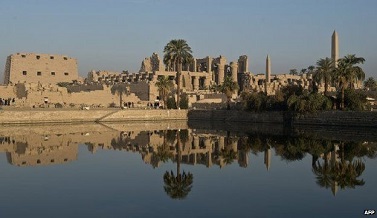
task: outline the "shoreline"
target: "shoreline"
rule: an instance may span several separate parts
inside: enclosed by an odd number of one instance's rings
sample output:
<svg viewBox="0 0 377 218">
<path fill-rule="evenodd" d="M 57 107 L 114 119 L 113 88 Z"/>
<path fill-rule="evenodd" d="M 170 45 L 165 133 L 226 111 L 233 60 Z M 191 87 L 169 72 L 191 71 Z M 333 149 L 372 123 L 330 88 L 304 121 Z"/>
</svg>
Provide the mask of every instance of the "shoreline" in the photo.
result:
<svg viewBox="0 0 377 218">
<path fill-rule="evenodd" d="M 228 110 L 183 110 L 143 109 L 113 109 L 115 108 L 103 109 L 77 110 L 71 109 L 21 109 L 11 108 L 13 109 L 0 110 L 0 125 L 9 125 L 55 123 L 84 123 L 91 122 L 98 123 L 117 122 L 140 121 L 168 121 L 183 120 L 191 122 L 194 121 L 199 122 L 205 126 L 212 122 L 235 123 L 251 125 L 256 124 L 273 124 L 282 125 L 287 127 L 310 126 L 337 126 L 356 127 L 377 128 L 377 112 L 363 111 L 358 112 L 354 111 L 324 111 L 311 114 L 295 115 L 288 112 L 263 112 L 259 113 L 242 111 Z"/>
</svg>

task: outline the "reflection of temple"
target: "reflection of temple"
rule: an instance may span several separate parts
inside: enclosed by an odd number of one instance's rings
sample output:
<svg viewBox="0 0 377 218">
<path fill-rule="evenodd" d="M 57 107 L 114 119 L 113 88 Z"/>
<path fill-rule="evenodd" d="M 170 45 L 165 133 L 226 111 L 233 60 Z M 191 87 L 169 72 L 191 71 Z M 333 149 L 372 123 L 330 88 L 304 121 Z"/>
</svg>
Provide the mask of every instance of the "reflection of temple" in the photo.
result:
<svg viewBox="0 0 377 218">
<path fill-rule="evenodd" d="M 187 131 L 187 138 L 184 140 L 181 139 L 181 147 L 182 163 L 193 165 L 200 164 L 209 167 L 213 165 L 218 165 L 222 168 L 226 163 L 225 158 L 220 155 L 223 150 L 230 150 L 238 154 L 231 158 L 234 160 L 238 160 L 240 166 L 245 167 L 247 166 L 247 154 L 244 152 L 238 151 L 237 144 L 237 140 L 227 140 L 225 133 L 213 132 L 204 131 L 206 132 L 187 130 L 182 130 L 180 132 Z M 167 135 L 173 131 L 178 131 L 176 130 L 164 130 L 166 131 L 155 132 L 157 131 L 139 132 L 138 138 L 131 139 L 130 137 L 122 135 L 113 140 L 114 144 L 117 144 L 117 148 L 122 149 L 140 152 L 145 163 L 149 164 L 153 164 L 154 158 L 158 150 L 158 147 L 162 147 L 164 143 L 169 151 L 176 161 L 178 155 L 176 149 L 177 140 L 174 133 L 172 134 L 175 138 L 169 139 Z M 141 138 L 144 138 L 144 143 L 141 143 Z M 160 162 L 156 163 L 157 167 L 160 163 Z"/>
<path fill-rule="evenodd" d="M 1 145 L 0 151 L 5 151 L 6 153 L 8 162 L 13 165 L 22 166 L 46 165 L 50 164 L 68 162 L 77 159 L 78 146 L 67 138 L 68 137 L 54 135 L 44 136 L 40 136 L 29 135 L 22 137 L 0 137 Z"/>
<path fill-rule="evenodd" d="M 190 130 L 185 122 L 180 123 L 178 122 L 174 124 L 164 124 L 158 123 L 133 125 L 113 124 L 108 124 L 108 126 L 91 124 L 74 125 L 54 127 L 36 126 L 8 127 L 0 129 L 0 151 L 5 152 L 9 163 L 13 165 L 22 166 L 32 166 L 65 163 L 71 161 L 76 160 L 78 155 L 78 145 L 85 144 L 90 152 L 95 153 L 98 149 L 131 151 L 140 153 L 144 162 L 151 165 L 159 148 L 165 144 L 165 145 L 176 161 L 177 155 L 176 147 L 177 139 L 175 138 L 177 129 L 184 129 L 179 132 L 185 135 L 181 140 L 181 147 L 182 163 L 194 165 L 199 164 L 209 167 L 213 165 L 218 165 L 222 167 L 236 160 L 241 167 L 247 167 L 248 163 L 248 153 L 238 149 L 238 138 L 234 136 L 226 136 L 226 132 Z M 160 165 L 159 159 L 158 162 L 152 164 Z"/>
</svg>

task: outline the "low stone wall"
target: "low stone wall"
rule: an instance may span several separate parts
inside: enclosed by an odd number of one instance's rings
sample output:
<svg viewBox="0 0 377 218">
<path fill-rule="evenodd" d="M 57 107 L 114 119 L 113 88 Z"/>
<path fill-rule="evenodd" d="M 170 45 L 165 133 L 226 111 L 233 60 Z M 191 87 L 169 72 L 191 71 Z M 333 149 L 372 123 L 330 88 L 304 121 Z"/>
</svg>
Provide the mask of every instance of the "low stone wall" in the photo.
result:
<svg viewBox="0 0 377 218">
<path fill-rule="evenodd" d="M 132 121 L 150 121 L 173 120 L 187 120 L 200 122 L 204 125 L 210 121 L 225 122 L 243 122 L 249 124 L 255 123 L 278 124 L 291 127 L 295 127 L 307 125 L 330 126 L 367 127 L 377 127 L 377 112 L 359 112 L 337 111 L 330 111 L 297 116 L 291 116 L 290 114 L 281 112 L 271 112 L 259 113 L 229 110 L 160 110 L 142 109 L 138 110 L 132 109 L 125 110 L 113 109 L 84 110 L 44 109 L 33 109 L 31 110 L 0 110 L 0 124 L 21 124 L 44 123 L 63 123 L 86 122 L 109 122 Z"/>
<path fill-rule="evenodd" d="M 37 109 L 33 110 L 0 110 L 0 124 L 23 124 L 46 123 L 66 123 L 89 122 L 107 122 L 130 121 L 149 121 L 172 120 L 187 120 L 187 110 L 116 110 L 112 109 L 94 110 L 60 110 L 56 109 L 50 110 L 40 110 Z"/>
<path fill-rule="evenodd" d="M 297 126 L 308 125 L 331 126 L 367 127 L 377 127 L 377 112 L 371 112 L 367 111 L 363 112 L 345 111 L 328 111 L 311 114 L 301 115 L 293 115 L 289 113 L 279 112 L 266 112 L 260 113 L 240 111 L 230 110 L 191 110 L 188 115 L 188 120 L 200 120 L 230 122 L 260 123 L 273 123 L 282 124 L 286 126 Z"/>
<path fill-rule="evenodd" d="M 171 120 L 187 120 L 187 118 L 188 110 L 153 110 L 155 109 L 149 110 L 134 110 L 130 109 L 132 110 L 122 110 L 118 111 L 115 113 L 111 113 L 108 115 L 98 120 L 100 122 L 106 122 L 127 121 L 150 121 Z"/>
<path fill-rule="evenodd" d="M 291 121 L 294 126 L 305 125 L 315 125 L 336 126 L 340 126 L 373 127 L 377 127 L 377 112 L 363 111 L 358 112 L 354 111 L 325 111 L 320 113 L 312 114 L 300 115 L 296 117 Z"/>
<path fill-rule="evenodd" d="M 251 112 L 230 110 L 191 110 L 188 114 L 188 120 L 196 120 L 209 121 L 207 120 L 216 121 L 222 121 L 237 122 L 260 123 L 284 123 L 284 113 L 282 112 L 255 113 Z"/>
</svg>

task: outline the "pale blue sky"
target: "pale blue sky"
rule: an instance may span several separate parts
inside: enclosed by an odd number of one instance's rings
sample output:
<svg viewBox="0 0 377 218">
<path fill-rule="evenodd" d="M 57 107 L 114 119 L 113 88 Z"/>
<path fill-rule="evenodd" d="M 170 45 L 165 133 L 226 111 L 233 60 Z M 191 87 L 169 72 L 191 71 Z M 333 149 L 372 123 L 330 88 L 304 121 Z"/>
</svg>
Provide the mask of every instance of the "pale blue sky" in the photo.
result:
<svg viewBox="0 0 377 218">
<path fill-rule="evenodd" d="M 249 70 L 255 73 L 264 73 L 266 54 L 270 55 L 272 63 L 272 73 L 277 74 L 287 72 L 293 68 L 301 69 L 315 64 L 318 59 L 330 56 L 331 35 L 335 28 L 339 35 L 340 57 L 349 54 L 365 57 L 366 61 L 363 67 L 367 75 L 377 77 L 377 0 L 278 0 L 271 1 L 237 0 L 116 0 L 1 0 L 0 12 L 1 42 L 0 51 L 1 79 L 4 70 L 6 57 L 10 54 L 20 52 L 59 54 L 64 54 L 78 59 L 80 75 L 86 76 L 89 70 L 138 71 L 142 60 L 156 51 L 162 58 L 163 48 L 170 39 L 184 38 L 192 48 L 194 57 L 202 58 L 208 55 L 214 57 L 222 55 L 230 62 L 245 54 L 249 56 Z"/>
</svg>

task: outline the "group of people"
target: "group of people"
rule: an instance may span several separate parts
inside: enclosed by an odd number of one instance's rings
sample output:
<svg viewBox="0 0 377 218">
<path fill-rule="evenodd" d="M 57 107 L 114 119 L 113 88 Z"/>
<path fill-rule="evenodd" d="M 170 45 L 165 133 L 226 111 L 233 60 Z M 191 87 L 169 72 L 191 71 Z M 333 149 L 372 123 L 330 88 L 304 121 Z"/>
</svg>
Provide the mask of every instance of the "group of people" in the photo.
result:
<svg viewBox="0 0 377 218">
<path fill-rule="evenodd" d="M 0 98 L 0 105 L 9 106 L 15 103 L 15 98 Z"/>
<path fill-rule="evenodd" d="M 128 108 L 132 108 L 130 107 L 134 108 L 134 102 L 124 102 L 123 105 L 123 107 Z"/>
<path fill-rule="evenodd" d="M 148 102 L 147 104 L 147 108 L 153 108 L 157 109 L 161 107 L 163 107 L 163 105 L 161 105 L 159 101 L 155 101 L 157 102 Z"/>
</svg>

